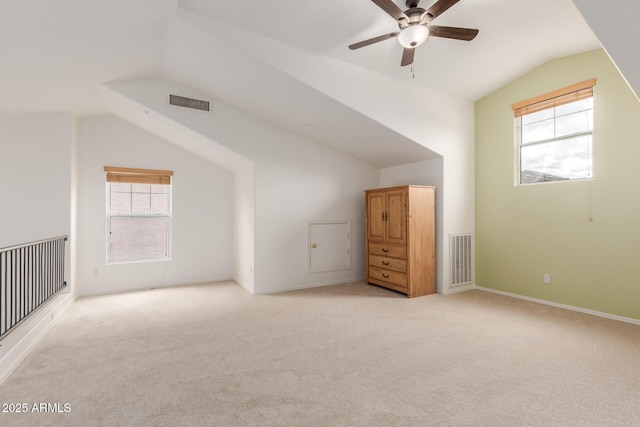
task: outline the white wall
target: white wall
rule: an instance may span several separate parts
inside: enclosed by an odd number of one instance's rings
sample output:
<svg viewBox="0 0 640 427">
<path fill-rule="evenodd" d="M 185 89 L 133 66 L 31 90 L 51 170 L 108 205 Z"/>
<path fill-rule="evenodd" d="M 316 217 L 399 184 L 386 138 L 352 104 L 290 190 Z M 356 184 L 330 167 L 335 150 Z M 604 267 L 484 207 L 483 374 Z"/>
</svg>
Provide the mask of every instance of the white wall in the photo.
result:
<svg viewBox="0 0 640 427">
<path fill-rule="evenodd" d="M 77 259 L 78 253 L 77 248 L 78 222 L 77 218 L 78 196 L 78 151 L 77 128 L 77 119 L 73 118 L 73 126 L 71 146 L 70 189 L 70 211 L 71 233 L 68 243 L 69 249 L 69 280 L 71 290 L 73 295 L 73 301 L 78 295 L 78 291 L 75 285 L 77 282 Z"/>
<path fill-rule="evenodd" d="M 66 260 L 65 273 L 68 289 L 58 294 L 39 310 L 35 312 L 10 334 L 4 338 L 0 347 L 0 384 L 14 371 L 52 324 L 55 318 L 62 313 L 73 303 L 75 286 L 73 271 L 74 264 L 70 257 L 73 250 L 74 229 L 72 211 L 72 201 L 74 126 L 73 116 L 66 113 L 18 116 L 0 120 L 0 248 L 7 247 L 62 235 L 70 235 L 66 247 Z"/>
<path fill-rule="evenodd" d="M 249 292 L 253 294 L 255 290 L 254 262 L 255 246 L 254 242 L 255 228 L 254 224 L 255 204 L 255 197 L 254 166 L 252 164 L 237 169 L 234 174 L 234 280 L 241 285 Z"/>
<path fill-rule="evenodd" d="M 193 90 L 164 80 L 155 79 L 109 84 L 112 90 L 136 102 L 150 111 L 150 115 L 163 115 L 208 138 L 214 143 L 223 145 L 254 163 L 255 206 L 254 237 L 255 265 L 244 265 L 245 274 L 254 275 L 254 293 L 268 293 L 326 284 L 363 279 L 364 272 L 364 189 L 378 187 L 379 175 L 376 168 L 307 140 L 218 101 L 214 101 L 211 115 L 169 107 L 166 102 L 167 91 L 197 97 Z M 352 220 L 353 229 L 353 266 L 351 270 L 307 274 L 307 222 L 313 220 Z M 252 186 L 246 181 L 242 187 L 246 190 Z M 237 200 L 250 200 L 241 194 Z"/>
<path fill-rule="evenodd" d="M 377 188 L 378 170 L 365 164 L 276 128 L 270 128 L 271 137 L 267 139 L 265 133 L 255 141 L 256 217 L 255 231 L 256 253 L 256 293 L 266 293 L 310 286 L 364 279 L 365 253 L 364 249 L 365 235 L 364 189 Z M 352 267 L 348 270 L 308 274 L 308 222 L 315 220 L 352 220 Z"/>
<path fill-rule="evenodd" d="M 0 121 L 0 194 L 2 198 L 0 213 L 0 248 L 57 236 L 70 234 L 71 208 L 71 184 L 73 119 L 70 114 L 61 113 L 33 116 L 26 116 Z"/>
<path fill-rule="evenodd" d="M 210 35 L 207 41 L 219 43 L 218 38 L 233 47 L 251 65 L 245 54 L 252 55 L 257 68 L 262 69 L 267 64 L 305 85 L 439 155 L 443 158 L 443 183 L 440 187 L 442 212 L 439 217 L 441 222 L 441 232 L 438 238 L 442 254 L 448 254 L 449 247 L 448 235 L 460 233 L 474 233 L 474 102 L 457 98 L 435 90 L 381 74 L 249 32 L 240 28 L 179 9 L 178 16 L 186 22 L 203 29 Z M 201 63 L 194 53 L 189 57 L 188 52 L 194 49 L 194 44 L 204 44 L 202 35 L 190 44 L 183 41 L 172 48 L 179 48 L 180 64 L 188 63 L 189 58 L 195 63 Z M 439 291 L 449 293 L 449 262 L 439 263 L 442 274 Z M 179 71 L 174 71 L 173 75 L 180 75 Z M 209 51 L 203 51 L 215 55 L 213 50 Z M 246 69 L 254 69 L 247 64 Z M 396 166 L 392 163 L 383 166 Z"/>
<path fill-rule="evenodd" d="M 78 120 L 78 253 L 77 276 L 79 295 L 88 295 L 230 279 L 233 274 L 233 178 L 232 174 L 159 138 L 111 116 L 100 116 Z M 173 170 L 172 260 L 165 261 L 106 265 L 106 203 L 104 166 L 115 166 Z"/>
</svg>

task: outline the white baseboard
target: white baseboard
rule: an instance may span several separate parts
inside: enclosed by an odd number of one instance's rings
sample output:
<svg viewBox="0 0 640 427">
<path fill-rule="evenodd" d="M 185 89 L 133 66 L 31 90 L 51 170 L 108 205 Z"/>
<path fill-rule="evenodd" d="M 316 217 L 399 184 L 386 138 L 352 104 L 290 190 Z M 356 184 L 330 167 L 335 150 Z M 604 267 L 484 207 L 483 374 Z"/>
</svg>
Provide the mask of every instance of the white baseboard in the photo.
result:
<svg viewBox="0 0 640 427">
<path fill-rule="evenodd" d="M 470 290 L 476 289 L 476 286 L 472 283 L 470 284 L 457 286 L 453 287 L 449 287 L 447 290 L 442 292 L 443 295 L 448 295 L 463 292 Z"/>
<path fill-rule="evenodd" d="M 79 292 L 77 298 L 106 296 L 148 291 L 152 290 L 167 289 L 179 287 L 193 286 L 206 285 L 215 283 L 230 282 L 235 280 L 232 277 L 227 279 L 214 279 L 203 281 L 191 282 L 183 283 L 163 284 L 156 286 L 137 286 L 113 290 L 92 292 Z"/>
<path fill-rule="evenodd" d="M 0 343 L 0 385 L 6 380 L 27 356 L 30 352 L 44 336 L 58 318 L 71 307 L 75 299 L 71 293 L 63 293 L 57 295 L 25 320 L 4 338 Z"/>
<path fill-rule="evenodd" d="M 255 295 L 267 295 L 298 290 L 307 289 L 318 287 L 334 285 L 340 284 L 344 284 L 358 282 L 366 280 L 363 276 L 358 278 L 354 278 L 323 282 L 305 285 L 297 286 L 289 288 L 281 289 L 268 290 L 264 291 L 254 292 Z"/>
<path fill-rule="evenodd" d="M 569 310 L 583 313 L 614 320 L 620 321 L 637 325 L 640 325 L 640 319 L 630 318 L 583 308 L 559 303 L 511 293 L 479 286 L 474 286 L 475 289 L 483 291 L 501 295 L 524 300 Z"/>
</svg>

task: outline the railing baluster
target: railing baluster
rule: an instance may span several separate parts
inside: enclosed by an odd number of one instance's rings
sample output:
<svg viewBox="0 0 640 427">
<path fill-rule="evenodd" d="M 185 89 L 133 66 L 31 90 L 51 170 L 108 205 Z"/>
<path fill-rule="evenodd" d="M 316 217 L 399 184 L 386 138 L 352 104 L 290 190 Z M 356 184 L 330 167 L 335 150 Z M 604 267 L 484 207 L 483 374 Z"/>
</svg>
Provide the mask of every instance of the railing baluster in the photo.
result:
<svg viewBox="0 0 640 427">
<path fill-rule="evenodd" d="M 23 318 L 25 314 L 24 299 L 25 279 L 24 281 L 25 273 L 25 267 L 24 263 L 25 253 L 25 248 L 20 248 L 20 270 L 19 293 L 19 306 L 20 310 L 19 314 L 19 318 Z"/>
<path fill-rule="evenodd" d="M 56 269 L 57 267 L 57 261 L 56 257 L 57 255 L 56 246 L 55 242 L 51 242 L 50 247 L 51 245 L 51 251 L 52 255 L 50 259 L 51 259 L 51 273 L 50 286 L 49 295 L 55 293 L 57 273 Z"/>
<path fill-rule="evenodd" d="M 28 247 L 27 250 L 27 288 L 26 303 L 27 311 L 30 312 L 31 310 L 32 285 L 31 272 L 32 274 L 32 247 Z"/>
<path fill-rule="evenodd" d="M 8 276 L 8 253 L 4 253 L 4 267 L 3 271 L 4 285 L 4 306 L 0 307 L 3 311 L 0 313 L 0 317 L 3 319 L 4 325 L 2 332 L 3 333 L 8 330 L 7 316 L 8 310 L 8 285 L 9 281 Z"/>
<path fill-rule="evenodd" d="M 11 294 L 10 317 L 10 322 L 9 324 L 10 328 L 13 327 L 15 320 L 15 279 L 16 281 L 15 274 L 15 251 L 11 251 L 11 278 L 12 276 L 11 283 Z"/>
<path fill-rule="evenodd" d="M 48 246 L 47 267 L 48 276 L 47 287 L 47 299 L 52 295 L 53 275 L 54 277 L 53 266 L 53 262 L 52 258 L 53 254 L 53 242 L 48 242 L 47 246 Z"/>
<path fill-rule="evenodd" d="M 15 280 L 16 282 L 15 275 L 16 271 L 15 267 L 16 261 L 16 256 L 15 251 L 12 251 L 11 256 L 11 277 L 12 275 L 11 284 L 11 295 L 10 316 L 10 322 L 9 324 L 12 328 L 15 323 L 15 297 L 16 289 Z"/>
<path fill-rule="evenodd" d="M 42 269 L 43 273 L 43 291 L 41 303 L 47 299 L 48 295 L 48 282 L 49 272 L 47 260 L 49 255 L 48 250 L 48 243 L 43 243 L 43 255 L 42 259 L 43 265 Z"/>
<path fill-rule="evenodd" d="M 43 302 L 49 297 L 50 275 L 51 275 L 49 259 L 50 259 L 50 242 L 44 243 L 44 255 L 43 259 L 44 263 L 44 273 L 45 277 L 44 288 L 44 295 Z"/>
<path fill-rule="evenodd" d="M 48 277 L 47 278 L 47 287 L 46 300 L 50 297 L 52 293 L 51 290 L 52 286 L 53 268 L 52 270 L 53 263 L 51 258 L 52 256 L 52 252 L 53 242 L 47 242 L 47 255 L 46 259 L 47 263 L 47 267 L 46 269 Z"/>
<path fill-rule="evenodd" d="M 6 270 L 5 263 L 6 254 L 0 252 L 0 313 L 3 313 L 6 309 L 6 299 L 4 295 L 5 293 L 4 288 L 5 290 L 5 278 L 3 272 L 7 271 Z M 4 316 L 0 316 L 0 337 L 4 331 L 4 327 L 5 321 L 3 317 Z"/>
<path fill-rule="evenodd" d="M 11 269 L 12 265 L 12 252 L 8 252 L 7 256 L 8 256 L 7 268 L 8 272 L 7 291 L 8 304 L 7 308 L 6 317 L 6 321 L 7 329 L 10 329 L 11 325 L 11 321 L 12 289 L 12 274 L 13 274 Z"/>
<path fill-rule="evenodd" d="M 37 308 L 41 303 L 43 298 L 44 292 L 43 287 L 45 274 L 44 267 L 45 269 L 44 260 L 44 243 L 38 245 L 39 253 L 38 252 L 39 257 L 38 268 L 39 266 L 38 277 L 38 293 Z"/>
</svg>

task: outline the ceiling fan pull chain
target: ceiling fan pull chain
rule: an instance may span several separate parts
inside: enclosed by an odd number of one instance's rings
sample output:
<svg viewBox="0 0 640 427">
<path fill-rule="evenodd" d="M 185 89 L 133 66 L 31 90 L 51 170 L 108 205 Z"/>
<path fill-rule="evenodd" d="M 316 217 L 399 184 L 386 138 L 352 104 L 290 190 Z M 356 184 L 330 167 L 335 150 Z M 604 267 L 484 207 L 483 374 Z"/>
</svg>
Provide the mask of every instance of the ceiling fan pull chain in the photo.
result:
<svg viewBox="0 0 640 427">
<path fill-rule="evenodd" d="M 412 62 L 411 67 L 412 78 L 415 79 L 415 62 Z"/>
</svg>

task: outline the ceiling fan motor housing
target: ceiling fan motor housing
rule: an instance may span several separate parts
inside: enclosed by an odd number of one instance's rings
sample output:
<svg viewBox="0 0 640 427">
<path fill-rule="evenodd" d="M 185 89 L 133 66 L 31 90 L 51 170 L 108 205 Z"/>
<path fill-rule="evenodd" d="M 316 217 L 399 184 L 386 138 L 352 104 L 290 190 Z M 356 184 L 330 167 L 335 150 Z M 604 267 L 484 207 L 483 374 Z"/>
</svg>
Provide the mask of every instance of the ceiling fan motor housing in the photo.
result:
<svg viewBox="0 0 640 427">
<path fill-rule="evenodd" d="M 426 18 L 427 18 L 426 10 L 422 8 L 417 7 L 413 7 L 405 11 L 405 14 L 409 19 L 402 18 L 398 20 L 398 27 L 402 30 L 412 25 L 425 25 L 427 22 Z"/>
</svg>

